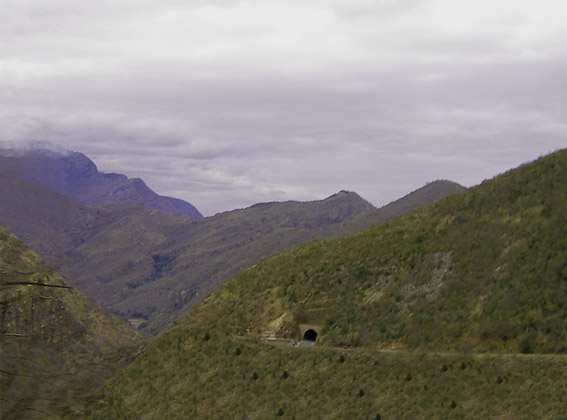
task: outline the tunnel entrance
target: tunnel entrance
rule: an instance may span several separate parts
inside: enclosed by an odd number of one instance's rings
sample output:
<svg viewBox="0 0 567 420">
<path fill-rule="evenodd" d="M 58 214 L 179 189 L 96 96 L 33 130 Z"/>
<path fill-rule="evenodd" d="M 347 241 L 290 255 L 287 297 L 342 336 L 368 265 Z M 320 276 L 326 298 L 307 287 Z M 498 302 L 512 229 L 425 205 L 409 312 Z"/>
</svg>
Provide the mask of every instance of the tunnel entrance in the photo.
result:
<svg viewBox="0 0 567 420">
<path fill-rule="evenodd" d="M 318 335 L 316 331 L 312 329 L 308 329 L 304 332 L 303 339 L 303 340 L 308 341 L 316 341 Z"/>
</svg>

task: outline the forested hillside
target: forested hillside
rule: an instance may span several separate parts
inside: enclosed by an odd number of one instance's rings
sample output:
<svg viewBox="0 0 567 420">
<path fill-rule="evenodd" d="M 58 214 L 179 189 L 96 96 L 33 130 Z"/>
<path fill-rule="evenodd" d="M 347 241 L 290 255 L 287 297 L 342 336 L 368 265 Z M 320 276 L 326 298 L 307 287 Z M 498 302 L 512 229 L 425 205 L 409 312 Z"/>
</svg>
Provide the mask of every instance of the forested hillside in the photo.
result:
<svg viewBox="0 0 567 420">
<path fill-rule="evenodd" d="M 53 411 L 61 405 L 72 404 L 73 399 L 85 395 L 126 364 L 138 350 L 142 343 L 141 337 L 131 326 L 98 307 L 70 285 L 22 243 L 0 226 L 0 373 L 0 419 L 53 418 Z"/>
<path fill-rule="evenodd" d="M 432 183 L 385 207 L 377 209 L 355 193 L 342 191 L 324 200 L 301 202 L 265 203 L 204 218 L 190 219 L 177 218 L 135 203 L 124 203 L 102 206 L 85 206 L 72 199 L 10 173 L 0 173 L 0 223 L 4 224 L 48 261 L 59 266 L 61 270 L 81 291 L 146 332 L 156 333 L 182 314 L 217 286 L 242 269 L 256 262 L 260 257 L 274 254 L 292 246 L 317 238 L 345 235 L 391 218 L 452 193 L 463 187 L 444 181 Z"/>
<path fill-rule="evenodd" d="M 369 418 L 380 419 L 415 418 L 508 419 L 559 418 L 565 414 L 567 386 L 567 150 L 562 150 L 402 217 L 345 238 L 315 241 L 263 260 L 229 280 L 150 343 L 141 356 L 78 411 L 65 411 L 69 418 L 116 416 L 153 419 L 182 417 L 201 418 Z M 290 347 L 286 341 L 263 341 L 265 330 L 280 338 L 301 339 L 300 330 L 306 324 L 319 331 L 314 347 Z"/>
</svg>

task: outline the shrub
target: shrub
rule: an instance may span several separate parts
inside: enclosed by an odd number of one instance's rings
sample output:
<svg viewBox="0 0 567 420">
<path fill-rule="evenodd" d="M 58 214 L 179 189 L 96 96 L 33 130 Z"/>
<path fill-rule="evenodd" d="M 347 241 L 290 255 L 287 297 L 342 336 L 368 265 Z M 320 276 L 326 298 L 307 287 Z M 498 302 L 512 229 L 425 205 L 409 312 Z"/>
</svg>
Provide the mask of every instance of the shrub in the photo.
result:
<svg viewBox="0 0 567 420">
<path fill-rule="evenodd" d="M 533 353 L 533 346 L 531 338 L 528 336 L 525 336 L 521 337 L 518 343 L 518 348 L 521 353 L 526 354 Z"/>
</svg>

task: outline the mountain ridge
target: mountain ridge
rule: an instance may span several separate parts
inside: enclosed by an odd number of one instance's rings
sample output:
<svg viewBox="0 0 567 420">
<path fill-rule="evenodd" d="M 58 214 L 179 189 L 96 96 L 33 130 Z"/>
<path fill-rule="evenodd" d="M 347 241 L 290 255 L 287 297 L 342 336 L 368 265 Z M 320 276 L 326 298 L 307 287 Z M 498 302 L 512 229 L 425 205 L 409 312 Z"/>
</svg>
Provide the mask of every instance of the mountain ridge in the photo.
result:
<svg viewBox="0 0 567 420">
<path fill-rule="evenodd" d="M 159 195 L 152 191 L 140 178 L 130 178 L 122 174 L 99 172 L 95 163 L 82 153 L 72 152 L 65 154 L 45 150 L 27 151 L 16 153 L 5 150 L 0 150 L 0 171 L 13 173 L 25 179 L 37 182 L 62 194 L 77 198 L 83 205 L 91 205 L 110 204 L 129 201 L 138 202 L 150 208 L 163 211 L 174 216 L 189 218 L 202 218 L 201 213 L 191 204 L 179 199 Z"/>
<path fill-rule="evenodd" d="M 318 237 L 340 236 L 373 224 L 385 217 L 371 218 L 350 224 L 360 217 L 382 214 L 390 208 L 376 209 L 357 194 L 344 192 L 335 194 L 322 201 L 267 203 L 197 219 L 181 219 L 131 203 L 120 203 L 102 206 L 86 206 L 31 181 L 21 179 L 17 175 L 0 172 L 0 220 L 47 260 L 60 266 L 64 274 L 89 296 L 148 331 L 157 332 L 230 276 L 260 258 Z M 393 217 L 395 212 L 389 212 L 388 217 Z"/>
<path fill-rule="evenodd" d="M 156 419 L 173 416 L 209 419 L 221 417 L 259 419 L 275 417 L 292 418 L 444 418 L 526 420 L 536 418 L 560 418 L 564 415 L 567 387 L 567 148 L 511 170 L 482 184 L 363 231 L 337 239 L 318 239 L 261 260 L 230 278 L 150 342 L 142 355 L 127 367 L 123 375 L 115 376 L 84 408 L 85 415 Z M 317 332 L 315 346 L 292 346 L 292 340 L 301 340 L 305 326 Z"/>
</svg>

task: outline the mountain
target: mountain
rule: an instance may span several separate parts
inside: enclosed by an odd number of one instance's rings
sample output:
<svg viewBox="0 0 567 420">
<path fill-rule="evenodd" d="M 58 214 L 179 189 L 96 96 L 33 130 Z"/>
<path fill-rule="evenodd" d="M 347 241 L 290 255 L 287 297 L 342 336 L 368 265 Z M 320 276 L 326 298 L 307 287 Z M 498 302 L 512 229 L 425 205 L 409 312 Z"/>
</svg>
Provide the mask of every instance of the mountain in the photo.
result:
<svg viewBox="0 0 567 420">
<path fill-rule="evenodd" d="M 54 264 L 54 256 L 61 255 L 68 249 L 72 249 L 82 243 L 96 227 L 93 223 L 92 211 L 87 207 L 81 206 L 75 199 L 55 192 L 42 185 L 30 181 L 26 181 L 14 174 L 0 171 L 0 223 L 12 231 L 43 258 Z"/>
<path fill-rule="evenodd" d="M 292 320 L 303 319 L 304 323 L 321 325 L 319 341 L 331 345 L 427 348 L 451 350 L 498 351 L 528 350 L 543 353 L 567 353 L 567 150 L 563 150 L 488 181 L 475 188 L 453 195 L 406 215 L 345 238 L 316 241 L 261 261 L 252 268 L 244 271 L 214 294 L 237 300 L 223 302 L 221 307 L 234 308 L 232 320 L 242 318 L 255 321 L 245 328 L 262 329 L 279 318 L 293 323 L 281 322 L 281 334 L 290 338 L 297 332 Z M 223 319 L 221 323 L 233 333 L 242 333 L 243 325 Z M 277 300 L 279 305 L 266 304 Z"/>
<path fill-rule="evenodd" d="M 73 406 L 72 400 L 88 393 L 130 360 L 142 343 L 139 334 L 126 323 L 110 315 L 69 285 L 34 253 L 0 225 L 0 388 L 1 402 L 0 419 L 52 418 L 54 409 L 62 404 Z"/>
<path fill-rule="evenodd" d="M 148 344 L 143 354 L 101 389 L 95 398 L 85 402 L 81 418 L 250 418 L 364 418 L 375 419 L 410 418 L 510 419 L 561 418 L 565 415 L 567 385 L 567 150 L 562 150 L 418 210 L 344 238 L 316 240 L 261 261 L 228 280 Z M 293 340 L 313 340 L 292 348 Z"/>
<path fill-rule="evenodd" d="M 431 182 L 399 199 L 392 202 L 385 206 L 352 219 L 345 223 L 344 229 L 337 231 L 337 236 L 343 236 L 347 234 L 357 232 L 408 213 L 419 208 L 433 203 L 452 194 L 463 191 L 465 188 L 457 183 L 447 180 L 439 180 Z"/>
<path fill-rule="evenodd" d="M 182 200 L 168 197 L 160 196 L 154 192 L 139 178 L 129 179 L 124 175 L 112 173 L 108 174 L 99 172 L 95 164 L 83 154 L 75 152 L 64 154 L 47 150 L 40 150 L 21 152 L 2 148 L 0 152 L 0 171 L 16 174 L 24 179 L 37 182 L 59 193 L 76 198 L 83 204 L 88 205 L 110 204 L 121 202 L 138 202 L 150 208 L 163 211 L 171 215 L 189 218 L 198 218 L 202 217 L 199 211 L 192 205 Z"/>
<path fill-rule="evenodd" d="M 182 314 L 213 289 L 243 268 L 254 263 L 260 258 L 313 239 L 336 236 L 354 232 L 395 215 L 392 206 L 406 211 L 444 190 L 447 195 L 455 190 L 454 184 L 444 182 L 431 184 L 399 201 L 378 210 L 355 193 L 342 191 L 324 200 L 304 202 L 265 203 L 200 219 L 181 219 L 132 203 L 90 207 L 11 174 L 0 174 L 0 220 L 48 261 L 60 265 L 62 271 L 83 292 L 147 332 L 155 333 Z M 418 201 L 413 198 L 417 193 L 422 196 Z M 367 219 L 354 222 L 363 216 Z"/>
</svg>

